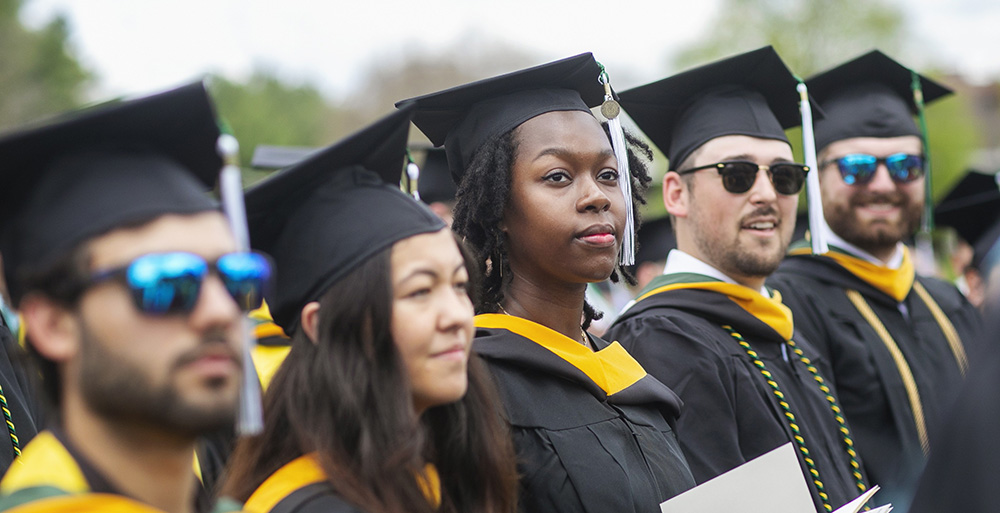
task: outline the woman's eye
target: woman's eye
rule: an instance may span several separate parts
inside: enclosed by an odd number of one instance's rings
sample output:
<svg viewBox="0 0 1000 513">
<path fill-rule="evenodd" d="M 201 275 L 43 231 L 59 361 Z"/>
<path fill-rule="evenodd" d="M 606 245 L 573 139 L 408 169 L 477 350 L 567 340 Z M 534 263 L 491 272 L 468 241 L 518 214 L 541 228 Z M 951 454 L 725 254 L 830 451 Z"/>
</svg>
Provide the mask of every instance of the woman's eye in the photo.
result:
<svg viewBox="0 0 1000 513">
<path fill-rule="evenodd" d="M 431 293 L 431 288 L 421 288 L 411 291 L 404 297 L 409 298 L 418 298 L 426 296 Z"/>
<path fill-rule="evenodd" d="M 617 181 L 619 177 L 618 171 L 610 168 L 608 168 L 601 171 L 598 176 L 601 180 Z"/>
<path fill-rule="evenodd" d="M 565 182 L 569 180 L 569 176 L 566 172 L 562 171 L 554 171 L 544 176 L 542 180 L 549 181 L 555 183 L 560 183 Z"/>
</svg>

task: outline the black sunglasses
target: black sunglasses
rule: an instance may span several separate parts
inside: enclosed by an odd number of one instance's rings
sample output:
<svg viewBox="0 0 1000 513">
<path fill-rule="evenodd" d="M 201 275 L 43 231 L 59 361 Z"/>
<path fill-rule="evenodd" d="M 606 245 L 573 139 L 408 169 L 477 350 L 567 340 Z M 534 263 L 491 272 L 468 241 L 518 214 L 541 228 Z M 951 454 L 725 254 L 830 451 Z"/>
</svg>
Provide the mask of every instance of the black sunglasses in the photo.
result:
<svg viewBox="0 0 1000 513">
<path fill-rule="evenodd" d="M 269 259 L 262 254 L 254 252 L 236 252 L 223 255 L 213 262 L 208 262 L 199 255 L 183 252 L 145 254 L 121 267 L 100 271 L 91 276 L 85 288 L 112 279 L 121 281 L 129 290 L 136 307 L 141 312 L 152 315 L 179 314 L 189 313 L 195 308 L 203 281 L 211 273 L 217 274 L 230 294 L 242 310 L 247 311 L 260 307 L 265 289 L 271 278 L 271 265 Z"/>
<path fill-rule="evenodd" d="M 918 179 L 924 175 L 924 156 L 904 153 L 897 153 L 884 157 L 878 157 L 867 154 L 851 154 L 824 162 L 820 168 L 836 163 L 844 182 L 849 185 L 862 185 L 871 181 L 877 171 L 879 164 L 884 164 L 893 180 L 898 183 L 908 183 Z"/>
<path fill-rule="evenodd" d="M 738 194 L 744 194 L 752 188 L 759 170 L 767 171 L 772 184 L 777 192 L 783 195 L 794 195 L 799 193 L 804 185 L 806 174 L 809 170 L 807 166 L 796 163 L 777 163 L 770 165 L 761 165 L 748 161 L 725 161 L 697 167 L 677 172 L 683 175 L 706 169 L 715 168 L 722 178 L 722 183 L 727 192 Z"/>
</svg>

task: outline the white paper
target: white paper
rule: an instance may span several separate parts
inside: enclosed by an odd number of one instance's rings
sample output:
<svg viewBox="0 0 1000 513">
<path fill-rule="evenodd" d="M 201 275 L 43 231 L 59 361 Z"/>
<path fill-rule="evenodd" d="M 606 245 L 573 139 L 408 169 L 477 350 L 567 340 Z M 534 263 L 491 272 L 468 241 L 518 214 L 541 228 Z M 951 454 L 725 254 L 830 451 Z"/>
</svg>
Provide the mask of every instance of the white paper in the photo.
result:
<svg viewBox="0 0 1000 513">
<path fill-rule="evenodd" d="M 815 513 L 815 508 L 811 494 L 800 467 L 795 448 L 790 441 L 784 445 L 660 504 L 662 513 Z M 874 486 L 853 501 L 838 509 L 833 513 L 857 513 L 879 488 Z M 892 506 L 884 506 L 869 513 L 888 513 Z"/>
<path fill-rule="evenodd" d="M 816 510 L 793 447 L 790 442 L 784 445 L 664 502 L 660 505 L 662 513 L 734 513 L 810 513 Z"/>
</svg>

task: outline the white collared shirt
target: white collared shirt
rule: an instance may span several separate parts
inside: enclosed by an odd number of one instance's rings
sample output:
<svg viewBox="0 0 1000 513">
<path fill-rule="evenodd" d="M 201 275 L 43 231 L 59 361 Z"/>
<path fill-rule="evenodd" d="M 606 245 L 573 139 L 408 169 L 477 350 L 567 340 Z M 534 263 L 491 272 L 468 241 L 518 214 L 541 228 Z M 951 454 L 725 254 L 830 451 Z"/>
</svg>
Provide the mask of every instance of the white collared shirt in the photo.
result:
<svg viewBox="0 0 1000 513">
<path fill-rule="evenodd" d="M 716 268 L 685 252 L 678 249 L 674 249 L 669 252 L 663 274 L 692 273 L 699 274 L 711 277 L 727 283 L 741 285 L 737 282 Z M 765 297 L 771 297 L 765 286 L 758 291 Z"/>
</svg>

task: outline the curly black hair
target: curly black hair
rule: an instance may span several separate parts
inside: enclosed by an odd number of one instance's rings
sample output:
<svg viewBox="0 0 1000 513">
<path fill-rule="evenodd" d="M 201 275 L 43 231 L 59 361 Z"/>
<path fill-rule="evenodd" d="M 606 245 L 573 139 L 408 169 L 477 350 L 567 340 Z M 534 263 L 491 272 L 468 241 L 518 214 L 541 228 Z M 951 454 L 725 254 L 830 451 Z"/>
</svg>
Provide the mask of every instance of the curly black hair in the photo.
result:
<svg viewBox="0 0 1000 513">
<path fill-rule="evenodd" d="M 476 151 L 457 189 L 457 202 L 454 212 L 453 229 L 462 236 L 477 256 L 483 278 L 479 292 L 474 299 L 477 313 L 497 313 L 504 298 L 504 283 L 511 275 L 502 231 L 499 227 L 510 195 L 511 175 L 517 150 L 516 128 L 486 142 Z M 647 165 L 652 159 L 652 151 L 645 142 L 625 131 L 632 184 L 633 212 L 637 231 L 640 225 L 639 205 L 645 204 L 645 193 L 651 181 Z M 585 302 L 583 328 L 589 327 L 591 321 L 601 319 L 604 315 Z M 628 284 L 635 284 L 635 278 L 623 267 L 617 265 L 610 278 L 617 283 L 620 274 Z M 609 125 L 604 122 L 602 126 L 610 141 Z"/>
</svg>

